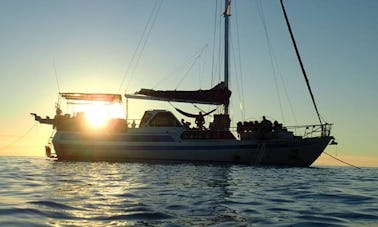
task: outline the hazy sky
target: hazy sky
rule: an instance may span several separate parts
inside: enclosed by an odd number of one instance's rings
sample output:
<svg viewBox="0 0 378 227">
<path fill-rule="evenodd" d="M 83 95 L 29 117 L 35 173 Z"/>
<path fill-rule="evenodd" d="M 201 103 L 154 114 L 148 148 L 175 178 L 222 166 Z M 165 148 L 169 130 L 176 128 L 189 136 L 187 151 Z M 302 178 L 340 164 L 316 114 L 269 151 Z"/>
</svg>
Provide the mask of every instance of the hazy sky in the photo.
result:
<svg viewBox="0 0 378 227">
<path fill-rule="evenodd" d="M 222 18 L 223 0 L 167 0 L 163 1 L 141 0 L 67 0 L 63 1 L 33 0 L 0 0 L 0 100 L 1 104 L 0 143 L 0 155 L 44 155 L 43 148 L 52 130 L 47 126 L 39 125 L 33 126 L 34 122 L 28 113 L 36 112 L 42 115 L 53 115 L 59 89 L 63 92 L 125 92 L 134 92 L 141 88 L 172 89 L 206 89 L 215 84 L 220 75 L 222 64 L 218 55 L 221 32 L 219 23 Z M 327 151 L 358 165 L 362 165 L 362 158 L 372 161 L 378 160 L 378 107 L 377 103 L 378 97 L 378 0 L 285 0 L 287 9 L 321 114 L 327 121 L 335 124 L 333 133 L 339 143 L 337 147 L 329 147 Z M 239 103 L 243 103 L 246 119 L 260 119 L 263 114 L 288 125 L 317 123 L 317 119 L 295 56 L 282 15 L 278 0 L 233 0 L 231 21 L 232 33 L 231 87 L 233 91 L 231 111 L 233 123 L 244 119 Z M 168 104 L 131 101 L 129 112 L 131 118 L 140 118 L 145 108 L 172 108 Z M 140 42 L 146 44 L 137 64 L 130 64 L 134 52 L 146 27 L 148 19 L 157 16 L 148 37 Z M 176 104 L 185 110 L 198 111 L 190 105 Z M 264 23 L 268 32 L 269 46 L 264 31 Z M 119 87 L 126 72 L 125 85 Z M 274 59 L 273 68 L 270 56 Z"/>
</svg>

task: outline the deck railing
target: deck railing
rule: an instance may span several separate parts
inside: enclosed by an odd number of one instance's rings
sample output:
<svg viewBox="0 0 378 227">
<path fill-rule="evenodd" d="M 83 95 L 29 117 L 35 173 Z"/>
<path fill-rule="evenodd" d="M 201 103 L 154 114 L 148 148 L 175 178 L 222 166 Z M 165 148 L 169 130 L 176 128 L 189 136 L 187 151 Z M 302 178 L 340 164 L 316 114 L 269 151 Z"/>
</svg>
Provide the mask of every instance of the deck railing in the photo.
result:
<svg viewBox="0 0 378 227">
<path fill-rule="evenodd" d="M 128 128 L 139 128 L 141 119 L 126 119 Z"/>
<path fill-rule="evenodd" d="M 333 124 L 326 123 L 326 124 L 305 125 L 295 126 L 289 126 L 285 127 L 290 131 L 293 131 L 294 134 L 298 136 L 301 136 L 305 138 L 313 137 L 317 137 L 322 136 L 320 137 L 326 136 L 330 136 L 331 131 L 332 127 Z"/>
<path fill-rule="evenodd" d="M 286 130 L 291 132 L 296 136 L 300 136 L 304 138 L 330 136 L 331 131 L 333 124 L 325 123 L 327 124 L 316 124 L 308 125 L 288 126 L 284 127 L 283 130 Z M 133 128 L 133 122 L 135 122 L 135 127 L 138 128 L 140 123 L 140 119 L 127 119 L 127 123 L 129 128 Z M 235 135 L 237 135 L 237 128 L 235 127 L 230 127 L 230 131 Z"/>
</svg>

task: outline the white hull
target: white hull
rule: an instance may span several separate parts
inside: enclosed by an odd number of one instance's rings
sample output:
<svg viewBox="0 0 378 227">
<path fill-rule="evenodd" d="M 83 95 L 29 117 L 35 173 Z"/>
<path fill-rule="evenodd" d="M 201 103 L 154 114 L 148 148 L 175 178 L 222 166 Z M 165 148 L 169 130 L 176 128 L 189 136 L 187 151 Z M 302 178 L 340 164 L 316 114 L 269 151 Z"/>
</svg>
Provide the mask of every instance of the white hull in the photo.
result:
<svg viewBox="0 0 378 227">
<path fill-rule="evenodd" d="M 300 166 L 309 166 L 318 158 L 333 137 L 320 137 L 303 139 L 301 138 L 258 140 L 217 139 L 211 140 L 182 140 L 179 136 L 182 132 L 179 128 L 173 129 L 160 129 L 155 130 L 131 129 L 127 133 L 109 134 L 88 134 L 77 132 L 66 132 L 58 131 L 53 138 L 53 143 L 57 156 L 58 160 L 73 160 L 96 161 L 104 160 L 117 161 L 147 161 L 196 162 L 213 162 L 236 163 L 259 165 L 277 165 Z"/>
</svg>

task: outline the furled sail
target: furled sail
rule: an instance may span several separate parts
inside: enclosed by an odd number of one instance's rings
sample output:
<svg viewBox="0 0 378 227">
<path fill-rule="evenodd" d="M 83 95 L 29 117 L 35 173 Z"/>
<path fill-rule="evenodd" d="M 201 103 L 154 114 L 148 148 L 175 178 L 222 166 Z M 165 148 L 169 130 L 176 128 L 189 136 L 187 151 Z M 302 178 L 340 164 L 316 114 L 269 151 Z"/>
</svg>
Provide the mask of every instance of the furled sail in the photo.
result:
<svg viewBox="0 0 378 227">
<path fill-rule="evenodd" d="M 229 99 L 231 95 L 231 92 L 225 85 L 223 81 L 214 87 L 208 90 L 185 91 L 171 90 L 164 91 L 162 90 L 142 89 L 138 92 L 135 92 L 137 96 L 127 95 L 125 97 L 133 98 L 137 98 L 140 96 L 143 96 L 138 98 L 140 98 L 155 100 L 168 101 L 178 102 L 199 103 L 203 104 L 224 105 L 229 105 Z"/>
</svg>

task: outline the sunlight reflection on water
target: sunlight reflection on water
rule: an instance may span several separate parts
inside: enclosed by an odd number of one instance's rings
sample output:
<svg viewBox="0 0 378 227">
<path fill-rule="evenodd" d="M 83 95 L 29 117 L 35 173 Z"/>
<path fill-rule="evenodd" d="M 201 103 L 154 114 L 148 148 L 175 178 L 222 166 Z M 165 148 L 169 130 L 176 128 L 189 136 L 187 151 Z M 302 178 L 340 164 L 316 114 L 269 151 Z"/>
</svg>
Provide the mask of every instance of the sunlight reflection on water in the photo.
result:
<svg viewBox="0 0 378 227">
<path fill-rule="evenodd" d="M 209 225 L 275 225 L 308 224 L 344 226 L 351 226 L 357 224 L 373 224 L 378 222 L 377 169 L 369 168 L 358 170 L 350 168 L 290 168 L 258 167 L 227 165 L 161 164 L 89 162 L 56 162 L 39 158 L 0 157 L 0 226 L 56 225 L 71 226 L 94 225 L 162 225 L 166 226 Z"/>
</svg>

